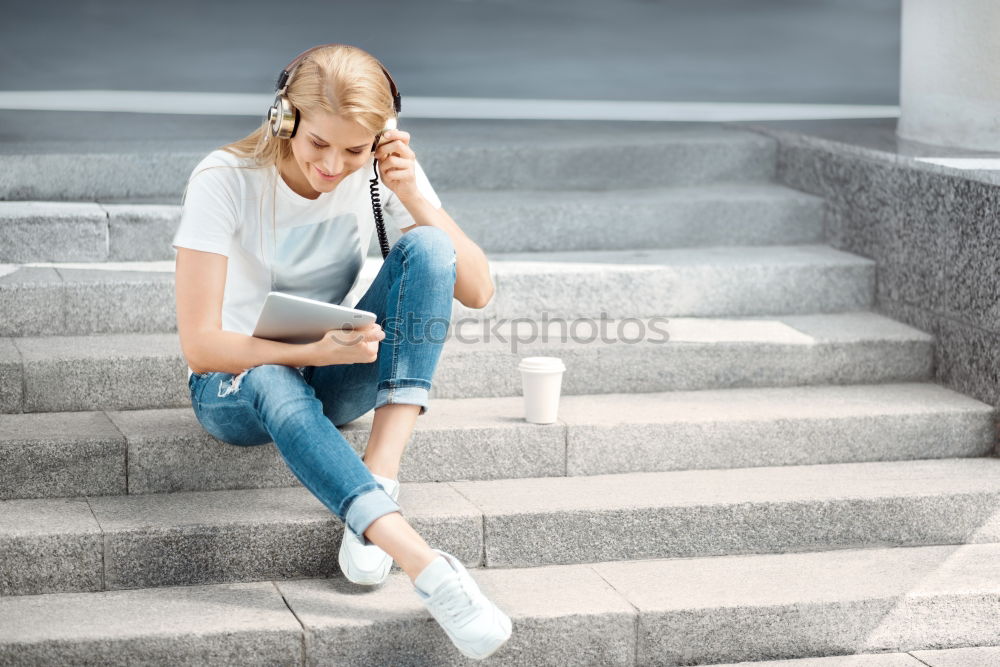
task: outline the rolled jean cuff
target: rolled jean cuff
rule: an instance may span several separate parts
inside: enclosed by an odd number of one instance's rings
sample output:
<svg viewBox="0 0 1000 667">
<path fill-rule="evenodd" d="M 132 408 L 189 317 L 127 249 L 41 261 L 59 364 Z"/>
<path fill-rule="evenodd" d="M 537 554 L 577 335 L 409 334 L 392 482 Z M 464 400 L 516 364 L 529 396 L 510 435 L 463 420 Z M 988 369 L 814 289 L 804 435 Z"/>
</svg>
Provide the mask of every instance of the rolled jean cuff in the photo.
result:
<svg viewBox="0 0 1000 667">
<path fill-rule="evenodd" d="M 425 414 L 429 408 L 429 392 L 427 388 L 420 386 L 398 386 L 396 387 L 382 388 L 377 391 L 374 408 L 378 408 L 387 404 L 411 404 L 420 406 L 421 408 L 419 415 Z"/>
<path fill-rule="evenodd" d="M 375 519 L 393 512 L 401 512 L 401 507 L 379 484 L 377 488 L 362 492 L 352 502 L 346 513 L 344 522 L 362 541 L 365 546 L 373 544 L 363 533 Z"/>
</svg>

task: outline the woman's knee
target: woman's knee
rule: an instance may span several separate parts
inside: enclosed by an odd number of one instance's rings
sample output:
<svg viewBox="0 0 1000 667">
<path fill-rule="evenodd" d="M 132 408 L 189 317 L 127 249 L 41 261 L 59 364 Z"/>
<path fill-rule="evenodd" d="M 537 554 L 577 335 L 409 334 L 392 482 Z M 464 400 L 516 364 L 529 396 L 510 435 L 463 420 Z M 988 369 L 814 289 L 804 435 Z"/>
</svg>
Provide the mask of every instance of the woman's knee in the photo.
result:
<svg viewBox="0 0 1000 667">
<path fill-rule="evenodd" d="M 443 277 L 449 277 L 454 278 L 454 269 L 456 262 L 456 253 L 454 245 L 449 235 L 442 229 L 424 224 L 406 233 L 400 238 L 407 260 L 411 262 L 419 262 L 425 270 L 435 271 L 441 273 Z"/>
</svg>

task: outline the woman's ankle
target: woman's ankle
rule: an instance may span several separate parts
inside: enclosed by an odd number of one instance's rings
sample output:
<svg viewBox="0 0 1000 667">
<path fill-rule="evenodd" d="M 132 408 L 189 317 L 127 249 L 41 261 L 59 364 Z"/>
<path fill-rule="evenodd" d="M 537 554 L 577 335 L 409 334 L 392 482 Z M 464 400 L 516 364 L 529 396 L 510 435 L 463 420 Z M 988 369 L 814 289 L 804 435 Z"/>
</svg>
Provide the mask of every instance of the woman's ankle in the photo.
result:
<svg viewBox="0 0 1000 667">
<path fill-rule="evenodd" d="M 394 512 L 375 519 L 365 532 L 367 538 L 388 553 L 412 581 L 437 555 L 399 512 Z"/>
<path fill-rule="evenodd" d="M 411 583 L 414 582 L 421 572 L 440 555 L 437 552 L 431 551 L 429 553 L 411 563 L 409 568 L 404 570 L 411 580 Z"/>
<path fill-rule="evenodd" d="M 372 474 L 376 474 L 391 479 L 398 479 L 399 464 L 394 466 L 384 462 L 375 460 L 369 461 L 362 457 L 362 461 Z"/>
</svg>

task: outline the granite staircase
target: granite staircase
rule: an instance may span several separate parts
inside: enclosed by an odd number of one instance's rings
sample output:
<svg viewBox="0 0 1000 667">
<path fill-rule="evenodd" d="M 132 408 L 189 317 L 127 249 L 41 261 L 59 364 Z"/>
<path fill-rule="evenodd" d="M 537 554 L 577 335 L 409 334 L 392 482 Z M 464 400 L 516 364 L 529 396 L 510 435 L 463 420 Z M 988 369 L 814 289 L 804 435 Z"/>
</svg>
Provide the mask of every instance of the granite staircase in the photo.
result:
<svg viewBox="0 0 1000 667">
<path fill-rule="evenodd" d="M 497 293 L 481 311 L 454 304 L 453 329 L 438 366 L 430 411 L 419 420 L 400 469 L 402 512 L 431 545 L 455 554 L 515 624 L 512 638 L 489 662 L 524 665 L 695 665 L 856 654 L 850 665 L 917 665 L 942 649 L 1000 645 L 1000 462 L 995 457 L 994 408 L 933 383 L 933 337 L 873 312 L 875 263 L 824 244 L 824 201 L 773 183 L 777 147 L 770 138 L 725 126 L 567 123 L 555 130 L 500 122 L 463 125 L 457 136 L 412 130 L 414 148 L 449 213 L 489 255 Z M 218 442 L 202 430 L 191 411 L 175 321 L 171 238 L 180 214 L 179 191 L 202 151 L 162 150 L 153 176 L 136 155 L 2 155 L 0 220 L 0 664 L 460 664 L 466 662 L 418 601 L 406 576 L 395 566 L 386 585 L 373 590 L 347 583 L 335 563 L 343 525 L 292 477 L 273 445 L 241 449 Z M 524 423 L 517 360 L 530 355 L 559 355 L 566 364 L 559 422 L 547 426 Z M 361 455 L 372 413 L 341 428 Z M 370 281 L 381 262 L 375 242 L 363 273 Z"/>
</svg>

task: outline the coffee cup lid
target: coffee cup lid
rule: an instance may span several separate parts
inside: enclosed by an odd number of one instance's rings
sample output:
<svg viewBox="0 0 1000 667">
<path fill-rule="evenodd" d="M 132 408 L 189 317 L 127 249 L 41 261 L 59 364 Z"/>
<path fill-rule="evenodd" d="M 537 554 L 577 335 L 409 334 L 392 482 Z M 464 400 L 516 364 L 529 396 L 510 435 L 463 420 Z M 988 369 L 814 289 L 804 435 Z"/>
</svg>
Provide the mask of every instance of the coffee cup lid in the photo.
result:
<svg viewBox="0 0 1000 667">
<path fill-rule="evenodd" d="M 518 368 L 523 371 L 534 372 L 546 372 L 565 371 L 565 366 L 560 358 L 556 357 L 549 357 L 539 356 L 537 357 L 531 357 L 523 358 L 520 362 Z"/>
</svg>

